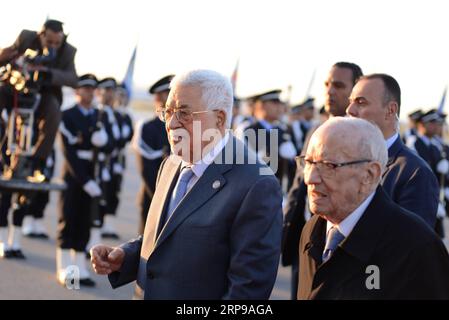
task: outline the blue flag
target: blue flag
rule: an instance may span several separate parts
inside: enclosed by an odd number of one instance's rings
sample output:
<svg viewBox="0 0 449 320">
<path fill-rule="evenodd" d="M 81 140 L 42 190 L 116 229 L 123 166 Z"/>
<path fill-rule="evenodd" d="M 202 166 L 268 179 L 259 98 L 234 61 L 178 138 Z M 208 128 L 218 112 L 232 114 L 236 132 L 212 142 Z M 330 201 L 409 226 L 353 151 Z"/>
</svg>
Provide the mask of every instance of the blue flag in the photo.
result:
<svg viewBox="0 0 449 320">
<path fill-rule="evenodd" d="M 447 86 L 446 86 L 443 93 L 438 109 L 438 114 L 443 114 L 443 110 L 444 108 L 445 102 L 447 91 Z"/>
<path fill-rule="evenodd" d="M 133 51 L 125 76 L 123 80 L 123 84 L 128 94 L 129 99 L 131 99 L 133 86 L 133 78 L 135 62 L 137 47 L 138 46 L 136 46 Z"/>
</svg>

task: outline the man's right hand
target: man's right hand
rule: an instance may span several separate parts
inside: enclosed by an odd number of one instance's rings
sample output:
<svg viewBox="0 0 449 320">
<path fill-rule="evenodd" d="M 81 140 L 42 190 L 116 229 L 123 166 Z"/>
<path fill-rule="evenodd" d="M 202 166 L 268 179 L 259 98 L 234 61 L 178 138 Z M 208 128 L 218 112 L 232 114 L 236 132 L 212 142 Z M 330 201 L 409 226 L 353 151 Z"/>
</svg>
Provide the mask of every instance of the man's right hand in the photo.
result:
<svg viewBox="0 0 449 320">
<path fill-rule="evenodd" d="M 111 247 L 104 245 L 100 244 L 95 246 L 90 250 L 91 258 L 91 263 L 94 270 L 97 274 L 107 275 L 120 269 L 124 260 L 125 254 L 124 250 L 119 247 Z"/>
</svg>

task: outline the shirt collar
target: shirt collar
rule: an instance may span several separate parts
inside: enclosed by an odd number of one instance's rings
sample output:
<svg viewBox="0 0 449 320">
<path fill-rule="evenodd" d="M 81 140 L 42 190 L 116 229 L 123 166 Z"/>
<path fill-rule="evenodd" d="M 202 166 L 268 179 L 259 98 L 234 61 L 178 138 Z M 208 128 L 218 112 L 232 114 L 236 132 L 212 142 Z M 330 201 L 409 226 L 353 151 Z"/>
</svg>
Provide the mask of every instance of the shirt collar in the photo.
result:
<svg viewBox="0 0 449 320">
<path fill-rule="evenodd" d="M 87 116 L 93 113 L 93 108 L 87 109 L 79 105 L 77 105 L 78 108 L 81 113 L 85 116 Z"/>
<path fill-rule="evenodd" d="M 351 232 L 365 211 L 371 202 L 375 194 L 375 190 L 363 201 L 361 205 L 357 208 L 349 215 L 342 221 L 339 224 L 335 225 L 328 221 L 327 222 L 327 226 L 326 235 L 330 229 L 335 226 L 341 234 L 343 234 L 347 238 Z"/>
<path fill-rule="evenodd" d="M 259 120 L 259 123 L 267 130 L 271 130 L 273 127 L 273 125 L 265 120 Z"/>
<path fill-rule="evenodd" d="M 215 144 L 212 150 L 208 153 L 201 159 L 194 164 L 193 165 L 183 160 L 181 163 L 181 168 L 190 167 L 197 178 L 200 178 L 206 170 L 209 165 L 213 162 L 223 149 L 227 143 L 229 139 L 229 132 L 227 132 L 223 138 Z"/>
<path fill-rule="evenodd" d="M 387 149 L 388 149 L 393 145 L 396 140 L 397 138 L 398 140 L 399 135 L 400 134 L 396 133 L 395 134 L 387 139 L 386 142 Z"/>
</svg>

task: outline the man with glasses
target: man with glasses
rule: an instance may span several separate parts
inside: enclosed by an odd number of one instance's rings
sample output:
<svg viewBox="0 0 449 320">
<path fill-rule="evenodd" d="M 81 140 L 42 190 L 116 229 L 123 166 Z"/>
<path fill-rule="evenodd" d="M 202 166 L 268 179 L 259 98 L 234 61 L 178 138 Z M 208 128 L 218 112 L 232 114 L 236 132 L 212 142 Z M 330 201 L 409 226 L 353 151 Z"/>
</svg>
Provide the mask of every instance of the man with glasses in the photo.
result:
<svg viewBox="0 0 449 320">
<path fill-rule="evenodd" d="M 402 207 L 418 215 L 426 221 L 433 230 L 435 226 L 439 200 L 439 189 L 437 180 L 429 167 L 421 158 L 404 145 L 398 133 L 401 98 L 401 93 L 399 85 L 393 77 L 385 74 L 372 74 L 361 78 L 353 88 L 350 98 L 350 103 L 346 111 L 349 116 L 361 118 L 375 123 L 382 131 L 388 151 L 388 161 L 386 169 L 382 176 L 382 186 L 393 201 Z"/>
<path fill-rule="evenodd" d="M 158 176 L 156 191 L 151 204 L 143 236 L 116 248 L 100 245 L 91 249 L 92 265 L 98 274 L 108 274 L 111 284 L 115 288 L 136 280 L 136 297 L 148 299 L 268 299 L 276 279 L 280 250 L 282 219 L 280 186 L 273 173 L 266 165 L 259 162 L 256 155 L 229 133 L 232 114 L 233 94 L 230 80 L 215 72 L 207 70 L 196 70 L 175 76 L 171 83 L 171 88 L 166 105 L 159 113 L 165 124 L 172 153 L 162 164 Z"/>
<path fill-rule="evenodd" d="M 311 139 L 304 157 L 299 160 L 304 172 L 304 180 L 308 187 L 308 198 L 311 211 L 315 215 L 304 225 L 299 248 L 299 270 L 298 299 L 449 299 L 449 255 L 443 243 L 428 227 L 423 220 L 394 203 L 379 185 L 388 160 L 387 150 L 382 133 L 375 125 L 361 119 L 339 117 L 330 119 L 317 129 Z"/>
</svg>

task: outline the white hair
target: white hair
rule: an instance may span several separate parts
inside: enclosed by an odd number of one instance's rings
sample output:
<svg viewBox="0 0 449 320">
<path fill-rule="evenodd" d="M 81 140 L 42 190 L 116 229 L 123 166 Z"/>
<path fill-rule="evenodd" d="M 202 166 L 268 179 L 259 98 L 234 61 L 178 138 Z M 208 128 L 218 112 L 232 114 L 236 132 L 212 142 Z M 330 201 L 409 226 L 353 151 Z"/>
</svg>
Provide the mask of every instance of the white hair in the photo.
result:
<svg viewBox="0 0 449 320">
<path fill-rule="evenodd" d="M 233 89 L 230 80 L 216 71 L 208 70 L 193 70 L 175 76 L 172 80 L 170 86 L 172 88 L 179 86 L 199 86 L 202 91 L 202 100 L 209 110 L 223 110 L 226 114 L 226 127 L 230 129 L 232 118 L 233 96 Z"/>
<path fill-rule="evenodd" d="M 354 136 L 358 138 L 348 143 L 358 143 L 357 150 L 359 150 L 360 156 L 366 157 L 371 160 L 379 162 L 383 171 L 385 170 L 388 158 L 388 153 L 384 137 L 380 129 L 374 124 L 364 119 L 349 117 L 335 117 L 326 121 L 323 125 L 323 127 L 335 127 L 333 126 L 343 127 L 349 131 L 354 133 Z"/>
</svg>

